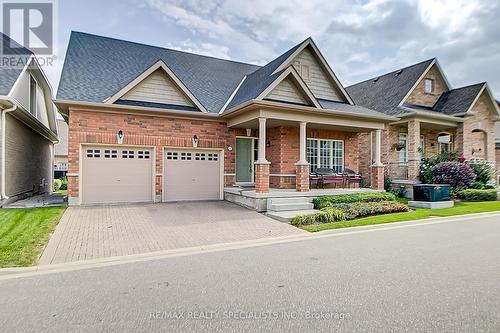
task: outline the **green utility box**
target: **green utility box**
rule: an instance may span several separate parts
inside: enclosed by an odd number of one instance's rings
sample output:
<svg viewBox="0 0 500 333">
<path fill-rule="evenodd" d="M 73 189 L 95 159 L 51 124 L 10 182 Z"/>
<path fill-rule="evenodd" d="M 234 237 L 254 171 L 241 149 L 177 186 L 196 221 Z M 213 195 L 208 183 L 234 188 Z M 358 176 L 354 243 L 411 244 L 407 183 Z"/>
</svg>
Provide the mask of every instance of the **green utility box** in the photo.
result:
<svg viewBox="0 0 500 333">
<path fill-rule="evenodd" d="M 413 186 L 413 200 L 418 201 L 436 202 L 443 201 L 447 201 L 451 200 L 451 190 L 450 185 L 444 184 L 421 184 Z"/>
</svg>

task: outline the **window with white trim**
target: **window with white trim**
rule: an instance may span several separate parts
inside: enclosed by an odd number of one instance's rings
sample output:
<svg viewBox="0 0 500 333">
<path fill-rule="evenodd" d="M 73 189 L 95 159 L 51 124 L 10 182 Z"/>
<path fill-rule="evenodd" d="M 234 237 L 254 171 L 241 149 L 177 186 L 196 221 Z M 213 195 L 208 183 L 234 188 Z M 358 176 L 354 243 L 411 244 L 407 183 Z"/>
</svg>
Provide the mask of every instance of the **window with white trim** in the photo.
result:
<svg viewBox="0 0 500 333">
<path fill-rule="evenodd" d="M 424 86 L 424 91 L 426 94 L 430 94 L 434 92 L 434 80 L 430 79 L 425 79 Z"/>
<path fill-rule="evenodd" d="M 438 149 L 439 153 L 441 153 L 448 152 L 448 153 L 453 151 L 453 138 L 451 134 L 445 133 L 440 133 L 438 136 Z"/>
<path fill-rule="evenodd" d="M 344 168 L 344 142 L 340 140 L 307 139 L 307 159 L 311 166 L 311 172 L 314 172 L 318 168 L 329 168 L 334 170 L 339 173 L 343 172 Z"/>
<path fill-rule="evenodd" d="M 400 144 L 401 142 L 404 146 L 404 148 L 400 150 L 399 151 L 399 163 L 402 164 L 407 164 L 408 162 L 408 146 L 407 133 L 400 133 L 398 139 Z"/>
</svg>

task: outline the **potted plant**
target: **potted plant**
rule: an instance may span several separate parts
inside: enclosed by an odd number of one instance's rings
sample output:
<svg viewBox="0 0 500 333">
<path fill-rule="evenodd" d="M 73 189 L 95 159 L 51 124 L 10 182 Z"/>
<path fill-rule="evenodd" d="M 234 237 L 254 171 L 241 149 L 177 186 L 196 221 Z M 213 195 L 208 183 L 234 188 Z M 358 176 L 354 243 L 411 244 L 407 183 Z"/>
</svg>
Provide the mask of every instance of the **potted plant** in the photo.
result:
<svg viewBox="0 0 500 333">
<path fill-rule="evenodd" d="M 400 142 L 393 144 L 392 148 L 397 151 L 401 151 L 402 149 L 406 148 L 406 145 L 404 143 Z"/>
</svg>

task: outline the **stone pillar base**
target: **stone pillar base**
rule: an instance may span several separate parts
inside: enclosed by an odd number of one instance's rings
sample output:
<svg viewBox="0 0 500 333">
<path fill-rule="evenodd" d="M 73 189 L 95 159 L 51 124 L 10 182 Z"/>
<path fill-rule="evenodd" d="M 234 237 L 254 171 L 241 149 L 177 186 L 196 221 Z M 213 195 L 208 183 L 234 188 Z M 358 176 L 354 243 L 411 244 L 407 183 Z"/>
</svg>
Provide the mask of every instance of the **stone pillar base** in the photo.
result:
<svg viewBox="0 0 500 333">
<path fill-rule="evenodd" d="M 310 187 L 309 174 L 310 167 L 309 164 L 296 164 L 296 191 L 301 192 L 306 192 L 310 191 Z"/>
<path fill-rule="evenodd" d="M 255 162 L 255 187 L 256 193 L 268 193 L 269 191 L 269 174 L 270 164 L 269 162 L 265 163 L 261 163 L 257 162 L 256 164 Z"/>
<path fill-rule="evenodd" d="M 377 190 L 384 190 L 384 166 L 372 166 L 371 169 L 371 188 Z"/>
</svg>

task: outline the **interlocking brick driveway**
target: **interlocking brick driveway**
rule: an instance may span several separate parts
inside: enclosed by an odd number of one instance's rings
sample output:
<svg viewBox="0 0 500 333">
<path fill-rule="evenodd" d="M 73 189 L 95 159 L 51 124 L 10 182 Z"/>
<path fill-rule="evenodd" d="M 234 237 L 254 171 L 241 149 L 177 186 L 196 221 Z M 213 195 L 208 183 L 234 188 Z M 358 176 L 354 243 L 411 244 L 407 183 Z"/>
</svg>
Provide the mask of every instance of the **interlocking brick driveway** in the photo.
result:
<svg viewBox="0 0 500 333">
<path fill-rule="evenodd" d="M 228 202 L 212 202 L 166 203 L 158 204 L 80 207 L 69 207 L 62 218 L 40 259 L 40 264 L 49 264 L 135 254 L 190 247 L 258 239 L 263 238 L 296 235 L 306 232 Z"/>
</svg>

